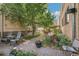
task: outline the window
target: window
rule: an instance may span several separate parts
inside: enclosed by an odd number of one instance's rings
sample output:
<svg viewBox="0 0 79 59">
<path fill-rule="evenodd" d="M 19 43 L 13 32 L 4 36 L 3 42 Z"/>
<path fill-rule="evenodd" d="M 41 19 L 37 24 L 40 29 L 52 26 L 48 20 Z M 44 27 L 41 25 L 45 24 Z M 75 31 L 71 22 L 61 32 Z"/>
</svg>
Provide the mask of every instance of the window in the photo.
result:
<svg viewBox="0 0 79 59">
<path fill-rule="evenodd" d="M 65 14 L 65 15 L 63 19 L 62 20 L 62 26 L 63 26 L 69 23 L 70 15 L 66 13 Z"/>
<path fill-rule="evenodd" d="M 69 18 L 70 20 L 69 14 L 66 14 L 65 12 L 65 24 L 69 23 Z"/>
<path fill-rule="evenodd" d="M 67 21 L 66 22 L 68 23 L 70 18 L 68 13 L 67 16 Z"/>
</svg>

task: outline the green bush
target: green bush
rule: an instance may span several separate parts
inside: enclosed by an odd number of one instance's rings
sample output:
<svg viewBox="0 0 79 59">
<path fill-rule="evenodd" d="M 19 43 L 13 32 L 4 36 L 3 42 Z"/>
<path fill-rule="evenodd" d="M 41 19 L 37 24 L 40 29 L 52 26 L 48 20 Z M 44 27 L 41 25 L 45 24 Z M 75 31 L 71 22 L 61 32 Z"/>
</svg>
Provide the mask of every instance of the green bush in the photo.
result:
<svg viewBox="0 0 79 59">
<path fill-rule="evenodd" d="M 48 35 L 43 41 L 43 45 L 50 45 L 51 43 L 51 39 Z"/>
<path fill-rule="evenodd" d="M 14 55 L 15 56 L 35 56 L 37 55 L 33 52 L 28 52 L 19 50 L 17 51 L 18 50 L 13 50 L 10 54 Z"/>
<path fill-rule="evenodd" d="M 61 47 L 63 45 L 69 45 L 70 44 L 70 40 L 64 35 L 60 34 L 57 35 L 58 39 L 58 44 L 56 44 L 57 47 Z"/>
<path fill-rule="evenodd" d="M 61 32 L 61 30 L 59 29 L 54 28 L 53 31 L 55 35 L 62 33 Z"/>
</svg>

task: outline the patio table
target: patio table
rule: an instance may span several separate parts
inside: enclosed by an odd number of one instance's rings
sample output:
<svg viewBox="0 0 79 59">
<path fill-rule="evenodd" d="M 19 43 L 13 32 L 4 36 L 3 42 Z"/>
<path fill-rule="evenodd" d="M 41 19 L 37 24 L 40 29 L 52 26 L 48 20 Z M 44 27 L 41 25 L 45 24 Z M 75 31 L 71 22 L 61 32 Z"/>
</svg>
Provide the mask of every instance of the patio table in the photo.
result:
<svg viewBox="0 0 79 59">
<path fill-rule="evenodd" d="M 16 40 L 10 40 L 10 45 L 14 45 L 15 47 L 16 43 Z"/>
<path fill-rule="evenodd" d="M 5 38 L 3 38 L 2 41 L 7 41 L 7 39 Z"/>
<path fill-rule="evenodd" d="M 8 38 L 13 38 L 14 36 L 13 35 L 9 35 L 9 36 L 6 37 Z"/>
<path fill-rule="evenodd" d="M 15 36 L 9 35 L 7 37 L 7 41 L 11 42 L 11 41 L 14 37 Z"/>
</svg>

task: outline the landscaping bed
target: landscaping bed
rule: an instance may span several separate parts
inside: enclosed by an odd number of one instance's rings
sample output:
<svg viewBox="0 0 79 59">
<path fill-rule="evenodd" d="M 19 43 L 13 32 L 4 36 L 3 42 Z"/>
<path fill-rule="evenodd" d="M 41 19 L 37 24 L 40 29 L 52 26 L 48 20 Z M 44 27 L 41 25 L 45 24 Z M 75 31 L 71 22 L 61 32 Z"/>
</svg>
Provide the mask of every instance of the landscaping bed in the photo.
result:
<svg viewBox="0 0 79 59">
<path fill-rule="evenodd" d="M 10 55 L 13 56 L 35 56 L 37 55 L 33 52 L 27 51 L 29 52 L 18 50 L 15 49 L 11 51 Z"/>
</svg>

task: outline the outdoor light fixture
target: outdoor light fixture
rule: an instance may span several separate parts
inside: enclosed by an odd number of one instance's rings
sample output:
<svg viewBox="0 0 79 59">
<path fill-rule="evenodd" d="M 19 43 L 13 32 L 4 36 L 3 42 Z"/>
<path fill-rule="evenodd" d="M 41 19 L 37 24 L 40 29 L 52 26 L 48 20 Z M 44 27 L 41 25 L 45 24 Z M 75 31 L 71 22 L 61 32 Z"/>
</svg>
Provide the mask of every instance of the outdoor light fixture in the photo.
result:
<svg viewBox="0 0 79 59">
<path fill-rule="evenodd" d="M 73 13 L 77 12 L 76 8 L 70 8 L 72 9 L 68 9 L 67 12 L 68 13 Z"/>
</svg>

